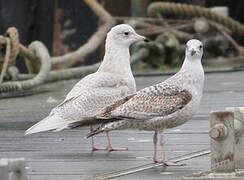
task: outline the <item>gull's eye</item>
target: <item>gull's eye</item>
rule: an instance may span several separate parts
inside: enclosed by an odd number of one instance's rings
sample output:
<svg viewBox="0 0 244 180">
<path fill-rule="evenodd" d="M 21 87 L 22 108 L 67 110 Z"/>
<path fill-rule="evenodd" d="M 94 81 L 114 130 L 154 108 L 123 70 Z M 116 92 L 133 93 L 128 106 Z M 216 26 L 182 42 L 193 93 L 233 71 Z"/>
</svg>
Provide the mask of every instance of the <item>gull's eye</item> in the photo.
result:
<svg viewBox="0 0 244 180">
<path fill-rule="evenodd" d="M 202 45 L 200 45 L 199 47 L 200 51 L 202 49 Z"/>
<path fill-rule="evenodd" d="M 129 35 L 129 32 L 124 32 L 124 36 L 125 34 L 126 36 Z"/>
</svg>

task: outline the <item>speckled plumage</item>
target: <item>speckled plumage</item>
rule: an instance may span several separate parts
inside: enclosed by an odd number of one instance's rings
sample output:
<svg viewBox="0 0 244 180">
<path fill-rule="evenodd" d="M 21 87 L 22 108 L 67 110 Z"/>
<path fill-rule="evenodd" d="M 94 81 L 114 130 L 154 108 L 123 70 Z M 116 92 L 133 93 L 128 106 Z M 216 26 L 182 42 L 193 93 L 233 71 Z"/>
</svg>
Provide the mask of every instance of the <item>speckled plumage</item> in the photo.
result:
<svg viewBox="0 0 244 180">
<path fill-rule="evenodd" d="M 110 112 L 105 108 L 103 113 L 97 115 L 97 118 L 116 118 L 116 122 L 106 124 L 101 128 L 105 131 L 117 129 L 134 128 L 143 130 L 158 131 L 168 128 L 175 127 L 184 123 L 191 118 L 198 108 L 202 95 L 204 80 L 204 72 L 201 63 L 201 59 L 197 59 L 189 60 L 189 58 L 186 58 L 182 67 L 180 71 L 170 78 L 161 83 L 145 88 L 139 91 L 127 101 L 111 111 Z M 115 104 L 110 106 L 116 106 L 116 102 Z"/>
<path fill-rule="evenodd" d="M 96 72 L 85 77 L 76 84 L 68 94 L 63 102 L 53 109 L 48 117 L 44 119 L 27 130 L 25 134 L 30 134 L 50 130 L 61 130 L 69 127 L 69 123 L 81 122 L 84 117 L 93 116 L 101 111 L 101 109 L 117 100 L 130 94 L 135 93 L 136 89 L 135 81 L 131 71 L 130 62 L 129 46 L 133 43 L 140 40 L 145 40 L 145 37 L 138 35 L 133 28 L 128 25 L 123 24 L 113 27 L 107 35 L 105 49 L 105 55 L 102 63 Z"/>
<path fill-rule="evenodd" d="M 108 131 L 120 129 L 128 129 L 128 128 L 152 131 L 158 132 L 162 132 L 164 129 L 171 128 L 181 125 L 191 118 L 198 108 L 199 106 L 202 95 L 204 82 L 204 73 L 201 62 L 201 59 L 203 51 L 201 42 L 197 40 L 191 40 L 187 42 L 186 53 L 184 62 L 180 71 L 170 78 L 160 83 L 143 89 L 139 91 L 134 95 L 129 97 L 126 101 L 121 100 L 104 109 L 102 113 L 96 116 L 97 119 L 112 119 L 114 122 L 105 123 L 96 130 L 88 135 L 88 137 L 104 131 Z M 156 156 L 153 157 L 157 163 Z"/>
</svg>

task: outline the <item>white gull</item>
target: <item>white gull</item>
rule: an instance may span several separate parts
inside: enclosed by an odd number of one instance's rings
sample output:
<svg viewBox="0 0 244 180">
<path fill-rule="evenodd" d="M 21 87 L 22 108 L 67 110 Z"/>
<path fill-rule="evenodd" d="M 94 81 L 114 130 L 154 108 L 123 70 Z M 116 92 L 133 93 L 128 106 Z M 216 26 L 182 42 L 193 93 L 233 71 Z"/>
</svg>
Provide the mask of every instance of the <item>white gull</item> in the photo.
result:
<svg viewBox="0 0 244 180">
<path fill-rule="evenodd" d="M 59 131 L 69 127 L 69 124 L 82 121 L 84 117 L 93 116 L 99 113 L 101 109 L 117 100 L 130 94 L 135 93 L 136 89 L 135 79 L 133 77 L 130 65 L 130 59 L 129 46 L 136 41 L 146 40 L 146 38 L 137 34 L 131 26 L 124 24 L 113 27 L 107 35 L 105 47 L 105 54 L 102 62 L 99 68 L 95 73 L 88 75 L 79 81 L 71 90 L 66 97 L 64 101 L 52 110 L 48 117 L 47 117 L 31 127 L 25 132 L 26 135 L 51 130 Z M 107 132 L 108 144 L 109 150 L 124 150 L 112 148 L 109 135 Z M 94 143 L 94 139 L 92 139 L 92 150 L 99 150 L 99 148 L 95 148 Z M 93 131 L 92 125 L 91 126 L 90 126 Z M 92 124 L 92 122 L 88 123 Z"/>
</svg>

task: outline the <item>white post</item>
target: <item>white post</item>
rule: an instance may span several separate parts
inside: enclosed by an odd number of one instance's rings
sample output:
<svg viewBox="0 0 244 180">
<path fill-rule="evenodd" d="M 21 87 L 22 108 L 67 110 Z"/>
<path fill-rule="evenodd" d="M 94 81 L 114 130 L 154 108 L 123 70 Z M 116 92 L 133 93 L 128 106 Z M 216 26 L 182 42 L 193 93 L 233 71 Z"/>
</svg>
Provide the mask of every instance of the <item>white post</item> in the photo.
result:
<svg viewBox="0 0 244 180">
<path fill-rule="evenodd" d="M 8 175 L 8 165 L 7 161 L 6 161 L 0 159 L 0 180 L 9 180 Z"/>
<path fill-rule="evenodd" d="M 26 177 L 25 166 L 25 162 L 24 158 L 21 158 L 17 159 L 1 159 L 0 161 L 0 165 L 3 164 L 4 166 L 4 168 L 2 168 L 0 167 L 0 180 L 24 180 L 28 179 Z M 3 170 L 3 175 L 2 177 L 1 172 L 1 168 Z"/>
</svg>

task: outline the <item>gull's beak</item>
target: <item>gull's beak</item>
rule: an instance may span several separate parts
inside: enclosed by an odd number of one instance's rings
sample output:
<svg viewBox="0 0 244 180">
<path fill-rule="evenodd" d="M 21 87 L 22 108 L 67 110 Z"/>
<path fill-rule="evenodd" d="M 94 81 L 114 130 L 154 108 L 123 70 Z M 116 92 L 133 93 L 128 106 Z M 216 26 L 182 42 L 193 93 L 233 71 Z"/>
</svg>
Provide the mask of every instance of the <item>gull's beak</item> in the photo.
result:
<svg viewBox="0 0 244 180">
<path fill-rule="evenodd" d="M 142 41 L 149 42 L 149 40 L 145 37 L 138 34 L 136 34 L 136 38 L 138 41 Z"/>
<path fill-rule="evenodd" d="M 191 51 L 191 55 L 192 57 L 195 53 L 196 55 L 196 52 L 193 48 Z"/>
</svg>

